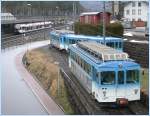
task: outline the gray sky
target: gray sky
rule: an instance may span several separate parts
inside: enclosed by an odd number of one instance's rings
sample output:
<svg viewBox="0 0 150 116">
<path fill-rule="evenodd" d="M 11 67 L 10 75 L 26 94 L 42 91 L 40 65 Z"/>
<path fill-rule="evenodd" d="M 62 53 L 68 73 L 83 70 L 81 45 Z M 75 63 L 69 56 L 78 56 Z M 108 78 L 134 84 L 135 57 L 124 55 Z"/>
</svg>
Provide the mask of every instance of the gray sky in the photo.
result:
<svg viewBox="0 0 150 116">
<path fill-rule="evenodd" d="M 103 11 L 103 2 L 101 1 L 80 1 L 81 5 L 87 9 L 87 11 L 99 11 L 97 12 L 102 11 Z M 105 2 L 105 5 L 106 11 L 111 12 L 112 7 L 111 9 L 111 3 L 109 2 Z"/>
</svg>

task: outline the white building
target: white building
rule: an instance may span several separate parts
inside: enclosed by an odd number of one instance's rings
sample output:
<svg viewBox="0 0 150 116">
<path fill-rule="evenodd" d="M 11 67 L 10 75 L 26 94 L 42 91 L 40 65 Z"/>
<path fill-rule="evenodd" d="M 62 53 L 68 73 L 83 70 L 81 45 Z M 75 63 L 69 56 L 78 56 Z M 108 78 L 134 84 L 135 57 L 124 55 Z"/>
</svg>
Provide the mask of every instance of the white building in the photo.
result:
<svg viewBox="0 0 150 116">
<path fill-rule="evenodd" d="M 132 2 L 127 2 L 124 7 L 124 18 L 128 20 L 129 21 L 142 21 L 147 22 L 148 20 L 148 12 L 149 6 L 148 1 L 130 1 Z"/>
<path fill-rule="evenodd" d="M 16 20 L 16 16 L 15 18 L 11 13 L 1 13 L 1 18 L 2 22 L 4 20 Z"/>
</svg>

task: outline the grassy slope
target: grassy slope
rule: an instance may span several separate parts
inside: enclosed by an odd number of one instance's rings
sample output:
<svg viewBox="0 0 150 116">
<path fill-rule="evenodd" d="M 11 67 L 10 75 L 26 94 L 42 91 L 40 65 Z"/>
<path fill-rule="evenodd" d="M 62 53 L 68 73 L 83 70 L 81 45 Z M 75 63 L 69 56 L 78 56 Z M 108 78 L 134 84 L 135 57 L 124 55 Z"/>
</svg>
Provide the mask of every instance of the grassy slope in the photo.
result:
<svg viewBox="0 0 150 116">
<path fill-rule="evenodd" d="M 147 91 L 145 92 L 148 93 L 149 89 L 149 76 L 148 69 L 143 69 L 144 71 L 144 76 L 142 73 L 141 84 L 141 88 Z"/>
<path fill-rule="evenodd" d="M 48 93 L 50 95 L 62 106 L 66 113 L 67 114 L 74 114 L 73 109 L 72 109 L 69 101 L 68 100 L 68 95 L 65 88 L 64 83 L 62 77 L 60 80 L 61 85 L 60 86 L 60 94 L 61 95 L 57 96 L 57 82 L 58 72 L 58 68 L 54 63 L 54 61 L 50 55 L 47 55 L 47 50 L 39 49 L 38 49 L 31 52 L 27 55 L 28 61 L 30 65 L 28 66 L 28 70 L 30 70 L 36 77 L 43 87 Z M 149 76 L 148 69 L 144 69 L 144 75 L 142 75 L 141 84 L 141 88 L 147 91 L 145 92 L 148 93 L 149 83 Z"/>
<path fill-rule="evenodd" d="M 26 55 L 26 56 L 28 63 L 27 67 L 30 72 L 34 75 L 35 75 L 36 79 L 42 86 L 51 97 L 64 109 L 66 115 L 67 114 L 74 114 L 74 112 L 69 101 L 68 96 L 65 85 L 64 86 L 64 81 L 62 77 L 60 75 L 60 84 L 59 97 L 57 94 L 57 86 L 58 68 L 54 63 L 52 57 L 48 57 L 45 53 L 40 50 L 34 50 L 30 52 Z"/>
</svg>

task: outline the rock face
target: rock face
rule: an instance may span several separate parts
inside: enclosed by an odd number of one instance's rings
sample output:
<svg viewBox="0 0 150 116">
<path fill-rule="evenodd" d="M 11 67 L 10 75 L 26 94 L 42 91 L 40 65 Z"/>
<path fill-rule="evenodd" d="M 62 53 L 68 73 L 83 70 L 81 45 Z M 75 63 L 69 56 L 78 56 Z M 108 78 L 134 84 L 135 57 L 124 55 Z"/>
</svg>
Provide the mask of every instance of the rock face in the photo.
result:
<svg viewBox="0 0 150 116">
<path fill-rule="evenodd" d="M 125 52 L 127 52 L 129 55 L 129 57 L 135 60 L 136 60 L 136 62 L 140 64 L 142 67 L 147 68 L 149 67 L 149 44 L 139 43 L 124 42 L 124 48 L 123 48 Z"/>
</svg>

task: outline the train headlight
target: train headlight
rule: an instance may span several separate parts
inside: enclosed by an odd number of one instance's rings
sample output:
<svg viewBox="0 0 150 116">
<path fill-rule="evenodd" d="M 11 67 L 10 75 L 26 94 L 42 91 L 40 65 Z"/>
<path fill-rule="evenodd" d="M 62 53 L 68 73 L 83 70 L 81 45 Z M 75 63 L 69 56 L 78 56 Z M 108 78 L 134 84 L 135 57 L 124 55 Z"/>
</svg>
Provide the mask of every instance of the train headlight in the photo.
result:
<svg viewBox="0 0 150 116">
<path fill-rule="evenodd" d="M 138 93 L 138 89 L 134 89 L 134 93 L 137 94 Z"/>
</svg>

